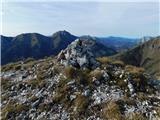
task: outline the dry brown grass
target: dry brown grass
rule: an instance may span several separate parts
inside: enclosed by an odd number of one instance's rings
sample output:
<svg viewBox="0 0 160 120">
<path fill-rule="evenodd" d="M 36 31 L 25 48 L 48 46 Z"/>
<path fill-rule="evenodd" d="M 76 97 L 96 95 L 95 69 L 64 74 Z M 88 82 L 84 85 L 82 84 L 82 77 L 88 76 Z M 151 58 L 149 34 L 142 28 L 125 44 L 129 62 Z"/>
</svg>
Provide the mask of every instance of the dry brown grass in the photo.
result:
<svg viewBox="0 0 160 120">
<path fill-rule="evenodd" d="M 51 104 L 43 103 L 41 103 L 38 108 L 38 111 L 42 112 L 46 111 L 50 111 L 52 108 Z"/>
<path fill-rule="evenodd" d="M 124 119 L 126 120 L 149 120 L 147 118 L 143 116 L 143 114 L 136 112 L 132 112 L 134 113 L 129 114 L 129 116 Z"/>
<path fill-rule="evenodd" d="M 1 71 L 3 72 L 11 70 L 18 70 L 22 67 L 21 66 L 20 62 L 15 62 L 17 63 L 11 63 L 4 65 L 1 67 Z"/>
<path fill-rule="evenodd" d="M 29 106 L 28 106 L 24 104 L 18 104 L 15 106 L 15 110 L 17 113 L 21 113 L 20 112 L 29 110 Z"/>
<path fill-rule="evenodd" d="M 115 60 L 111 63 L 114 65 L 120 67 L 124 67 L 125 66 L 124 62 L 123 62 L 119 60 Z"/>
<path fill-rule="evenodd" d="M 56 89 L 56 93 L 53 97 L 52 99 L 54 103 L 60 103 L 64 104 L 66 108 L 68 107 L 69 103 L 68 95 L 69 95 L 70 86 L 67 85 L 67 83 L 71 80 L 69 79 L 61 78 L 60 82 L 59 83 L 57 88 Z"/>
<path fill-rule="evenodd" d="M 16 104 L 12 102 L 9 102 L 2 110 L 2 118 L 5 119 L 3 120 L 8 119 L 6 115 L 6 113 L 10 114 L 14 114 L 14 115 L 23 111 L 28 111 L 29 110 L 29 106 L 24 104 Z"/>
<path fill-rule="evenodd" d="M 121 104 L 123 108 L 123 105 L 124 103 L 128 105 L 132 105 L 136 106 L 136 100 L 133 98 L 131 98 L 126 95 L 125 96 L 124 95 L 122 99 L 118 101 L 120 105 Z"/>
<path fill-rule="evenodd" d="M 67 67 L 64 69 L 64 73 L 67 78 L 72 79 L 76 77 L 76 73 L 77 73 L 76 69 L 72 67 Z"/>
<path fill-rule="evenodd" d="M 41 79 L 31 79 L 26 82 L 29 86 L 30 84 L 32 88 L 40 88 L 45 87 L 46 83 L 45 80 Z"/>
<path fill-rule="evenodd" d="M 124 89 L 124 90 L 128 88 L 128 86 L 127 82 L 126 82 L 122 79 L 118 79 L 116 82 L 116 83 L 120 88 Z"/>
<path fill-rule="evenodd" d="M 1 100 L 2 102 L 6 100 L 9 100 L 9 95 L 3 95 L 2 97 L 1 95 Z"/>
<path fill-rule="evenodd" d="M 144 73 L 145 70 L 143 69 L 145 68 L 133 66 L 131 65 L 127 65 L 125 68 L 125 70 L 132 74 L 137 75 Z"/>
<path fill-rule="evenodd" d="M 1 84 L 2 90 L 6 90 L 11 88 L 12 84 L 11 80 L 8 78 L 1 78 Z"/>
<path fill-rule="evenodd" d="M 149 99 L 146 95 L 146 94 L 142 92 L 138 92 L 137 94 L 137 98 L 141 101 L 149 100 Z"/>
<path fill-rule="evenodd" d="M 100 69 L 96 69 L 92 71 L 91 71 L 89 75 L 91 79 L 92 78 L 94 77 L 98 80 L 100 80 L 102 78 L 102 74 Z"/>
<path fill-rule="evenodd" d="M 145 72 L 144 68 L 132 66 L 131 65 L 127 65 L 125 68 L 126 71 L 129 72 L 132 78 L 132 79 L 134 82 L 137 89 L 138 90 L 142 90 L 143 87 L 143 91 L 146 86 L 147 88 L 147 82 L 148 78 L 146 77 L 144 73 L 145 73 Z"/>
<path fill-rule="evenodd" d="M 31 102 L 36 102 L 34 101 L 38 100 L 38 97 L 34 96 L 33 95 L 30 99 Z"/>
<path fill-rule="evenodd" d="M 78 95 L 76 99 L 74 101 L 74 107 L 76 111 L 75 112 L 76 114 L 80 114 L 85 113 L 86 109 L 88 105 L 88 101 L 89 102 L 87 98 L 88 97 L 86 97 L 82 95 Z"/>
<path fill-rule="evenodd" d="M 157 108 L 156 111 L 157 111 L 157 115 L 159 118 L 160 120 L 160 108 Z"/>
<path fill-rule="evenodd" d="M 108 57 L 100 57 L 96 59 L 97 61 L 103 64 L 110 63 L 112 62 L 112 59 Z"/>
<path fill-rule="evenodd" d="M 117 102 L 111 101 L 110 102 L 106 104 L 106 105 L 103 109 L 103 117 L 108 120 L 123 120 L 122 114 L 121 114 L 119 105 L 117 104 L 115 103 Z"/>
</svg>

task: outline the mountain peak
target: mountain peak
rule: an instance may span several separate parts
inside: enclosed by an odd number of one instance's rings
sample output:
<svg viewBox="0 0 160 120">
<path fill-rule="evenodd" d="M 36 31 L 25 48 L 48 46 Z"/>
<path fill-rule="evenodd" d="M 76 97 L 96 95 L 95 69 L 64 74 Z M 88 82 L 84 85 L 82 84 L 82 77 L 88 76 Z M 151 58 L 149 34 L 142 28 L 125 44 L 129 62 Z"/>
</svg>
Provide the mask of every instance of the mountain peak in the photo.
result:
<svg viewBox="0 0 160 120">
<path fill-rule="evenodd" d="M 66 36 L 71 35 L 68 31 L 64 30 L 62 31 L 58 31 L 53 34 L 53 36 L 65 36 L 68 35 Z"/>
<path fill-rule="evenodd" d="M 58 54 L 60 50 L 64 49 L 73 41 L 78 37 L 75 36 L 70 34 L 69 32 L 65 31 L 58 31 L 60 32 L 56 32 L 53 36 L 46 36 L 36 33 L 23 33 L 12 38 L 9 38 L 3 37 L 2 48 L 2 64 L 5 64 L 10 62 L 14 62 L 20 60 L 21 57 L 25 58 L 32 57 L 36 59 L 39 59 L 44 57 L 45 56 L 56 55 Z M 15 55 L 16 53 L 16 57 Z"/>
</svg>

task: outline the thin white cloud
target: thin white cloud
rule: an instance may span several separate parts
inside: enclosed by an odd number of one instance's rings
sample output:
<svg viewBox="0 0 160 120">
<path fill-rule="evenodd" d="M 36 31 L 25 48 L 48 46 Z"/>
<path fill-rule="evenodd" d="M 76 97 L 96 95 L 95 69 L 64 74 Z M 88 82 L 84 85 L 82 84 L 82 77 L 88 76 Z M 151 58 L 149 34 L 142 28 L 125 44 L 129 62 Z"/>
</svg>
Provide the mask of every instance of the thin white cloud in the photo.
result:
<svg viewBox="0 0 160 120">
<path fill-rule="evenodd" d="M 5 6 L 4 11 L 5 14 L 3 18 L 5 20 L 3 24 L 4 32 L 5 35 L 14 35 L 18 34 L 22 32 L 37 32 L 49 35 L 56 31 L 61 30 L 67 30 L 72 33 L 78 35 L 88 34 L 93 35 L 103 36 L 112 35 L 136 36 L 151 35 L 155 35 L 159 34 L 158 26 L 159 24 L 159 7 L 157 3 L 153 2 L 136 3 L 122 2 L 117 3 L 109 2 L 43 2 L 45 3 L 33 2 L 26 3 L 20 2 L 15 2 L 11 3 L 7 3 Z"/>
</svg>

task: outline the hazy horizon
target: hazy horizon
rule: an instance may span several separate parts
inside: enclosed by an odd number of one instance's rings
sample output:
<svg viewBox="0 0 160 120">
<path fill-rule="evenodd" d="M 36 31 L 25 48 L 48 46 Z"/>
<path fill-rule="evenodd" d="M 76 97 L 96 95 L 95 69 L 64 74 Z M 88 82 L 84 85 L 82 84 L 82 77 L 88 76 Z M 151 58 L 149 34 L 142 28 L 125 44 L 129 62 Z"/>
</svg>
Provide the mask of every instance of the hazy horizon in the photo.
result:
<svg viewBox="0 0 160 120">
<path fill-rule="evenodd" d="M 3 4 L 2 18 L 3 22 L 2 26 L 3 32 L 2 30 L 2 35 L 7 36 L 15 36 L 22 33 L 39 33 L 48 36 L 60 30 L 65 30 L 76 36 L 87 35 L 96 36 L 100 37 L 115 36 L 133 38 L 139 38 L 145 36 L 159 36 L 159 7 L 158 2 L 132 2 L 134 3 L 126 2 L 115 3 L 107 2 L 41 2 L 25 2 L 27 3 L 21 2 L 7 2 Z"/>
<path fill-rule="evenodd" d="M 85 34 L 81 35 L 77 35 L 73 34 L 69 31 L 66 31 L 73 35 L 78 37 L 85 36 L 89 35 L 89 36 L 101 38 L 114 37 L 126 38 L 133 39 L 139 39 L 145 37 L 156 37 L 160 35 L 150 36 L 143 36 L 141 37 L 142 36 L 138 37 L 134 36 L 136 37 L 132 36 L 126 36 L 116 35 L 112 35 L 100 36 Z M 43 35 L 49 37 L 53 35 L 55 33 L 61 31 L 65 31 L 63 30 L 59 30 L 57 31 L 56 31 L 48 35 L 42 34 L 44 33 L 32 32 L 24 32 L 14 35 L 5 35 L 1 34 L 3 35 L 0 34 L 0 36 L 11 37 L 15 37 L 22 34 L 31 34 L 29 33 L 33 34 L 32 33 L 34 34 L 35 33 Z"/>
</svg>

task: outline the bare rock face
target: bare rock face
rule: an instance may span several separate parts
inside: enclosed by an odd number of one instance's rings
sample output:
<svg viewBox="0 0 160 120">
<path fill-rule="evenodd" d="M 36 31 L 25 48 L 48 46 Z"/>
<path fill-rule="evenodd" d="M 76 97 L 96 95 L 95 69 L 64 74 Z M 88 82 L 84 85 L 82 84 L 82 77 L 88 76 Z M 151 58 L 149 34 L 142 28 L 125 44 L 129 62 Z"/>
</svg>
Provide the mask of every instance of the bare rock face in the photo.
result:
<svg viewBox="0 0 160 120">
<path fill-rule="evenodd" d="M 70 44 L 66 49 L 61 51 L 58 56 L 58 60 L 60 60 L 62 64 L 66 65 L 64 66 L 69 66 L 69 65 L 79 68 L 89 68 L 93 69 L 99 66 L 100 65 L 99 62 L 97 62 L 95 58 L 93 53 L 92 52 L 92 48 L 96 43 L 95 39 L 90 37 L 90 39 L 87 38 L 89 37 L 84 38 L 86 37 L 83 37 L 79 38 Z"/>
</svg>

